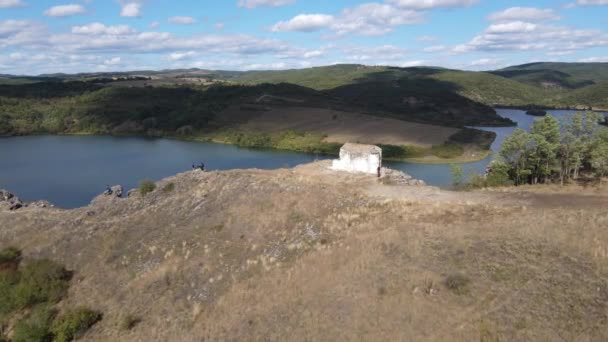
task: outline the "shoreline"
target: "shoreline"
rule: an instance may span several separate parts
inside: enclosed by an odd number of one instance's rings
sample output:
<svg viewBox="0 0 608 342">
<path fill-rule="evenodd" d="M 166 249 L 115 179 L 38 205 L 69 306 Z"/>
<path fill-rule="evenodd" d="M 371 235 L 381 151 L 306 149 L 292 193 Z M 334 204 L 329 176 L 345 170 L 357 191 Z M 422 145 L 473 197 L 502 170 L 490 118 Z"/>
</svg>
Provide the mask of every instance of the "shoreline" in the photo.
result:
<svg viewBox="0 0 608 342">
<path fill-rule="evenodd" d="M 491 106 L 496 109 L 514 109 L 519 110 L 526 111 L 533 107 L 536 109 L 540 109 L 548 111 L 549 110 L 563 110 L 574 111 L 589 112 L 604 113 L 608 113 L 608 108 L 606 109 L 599 108 L 593 109 L 570 108 L 559 107 L 543 106 L 536 105 L 522 106 L 497 105 Z"/>
<path fill-rule="evenodd" d="M 239 148 L 257 150 L 279 151 L 299 153 L 314 155 L 338 156 L 338 154 L 332 153 L 320 153 L 308 152 L 290 149 L 283 149 L 268 147 L 251 147 L 235 144 L 205 136 L 187 136 L 165 135 L 152 136 L 143 134 L 101 134 L 81 132 L 75 132 L 73 133 L 62 133 L 58 134 L 50 133 L 28 134 L 16 135 L 2 135 L 0 138 L 22 137 L 33 136 L 67 136 L 65 137 L 90 136 L 109 137 L 122 138 L 165 139 L 192 142 L 220 144 L 234 146 Z M 472 158 L 463 156 L 464 157 L 449 158 L 445 159 L 435 156 L 430 156 L 407 158 L 391 158 L 384 157 L 383 160 L 394 162 L 405 162 L 419 164 L 439 165 L 442 164 L 465 164 L 477 162 L 484 160 L 495 151 L 489 150 L 478 150 L 479 157 Z"/>
</svg>

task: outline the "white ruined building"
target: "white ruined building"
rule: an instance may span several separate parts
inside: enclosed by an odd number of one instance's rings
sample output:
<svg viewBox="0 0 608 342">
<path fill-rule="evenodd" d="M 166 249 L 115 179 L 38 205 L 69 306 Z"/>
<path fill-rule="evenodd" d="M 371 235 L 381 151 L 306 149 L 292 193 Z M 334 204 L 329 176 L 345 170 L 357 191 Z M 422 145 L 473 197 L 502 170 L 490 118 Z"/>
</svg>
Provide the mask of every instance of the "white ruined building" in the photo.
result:
<svg viewBox="0 0 608 342">
<path fill-rule="evenodd" d="M 382 150 L 378 146 L 350 143 L 346 143 L 340 150 L 340 160 L 334 160 L 332 164 L 332 169 L 350 172 L 360 172 L 377 175 L 382 165 Z"/>
</svg>

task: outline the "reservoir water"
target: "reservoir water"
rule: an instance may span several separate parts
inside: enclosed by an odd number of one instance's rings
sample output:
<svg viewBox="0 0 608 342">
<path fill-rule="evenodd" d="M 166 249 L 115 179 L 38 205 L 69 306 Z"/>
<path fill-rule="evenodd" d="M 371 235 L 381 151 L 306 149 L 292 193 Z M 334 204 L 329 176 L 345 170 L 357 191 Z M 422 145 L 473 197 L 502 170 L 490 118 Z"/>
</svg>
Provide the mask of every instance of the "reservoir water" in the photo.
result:
<svg viewBox="0 0 608 342">
<path fill-rule="evenodd" d="M 326 156 L 289 152 L 246 149 L 228 145 L 159 139 L 94 136 L 29 136 L 21 137 L 0 138 L 0 187 L 13 192 L 26 201 L 45 199 L 60 207 L 71 208 L 87 205 L 94 197 L 104 191 L 106 185 L 121 184 L 127 190 L 135 187 L 143 179 L 158 180 L 190 169 L 193 162 L 204 162 L 209 170 L 221 170 L 244 168 L 274 169 L 292 166 L 330 157 Z M 432 185 L 447 186 L 451 183 L 450 165 L 420 164 L 401 162 L 390 162 L 388 166 L 405 172 Z M 516 121 L 519 127 L 528 129 L 536 117 L 526 115 L 522 110 L 497 109 L 498 114 Z M 515 127 L 484 128 L 497 133 L 497 138 L 492 147 L 494 151 L 498 150 L 504 138 L 512 133 Z M 475 172 L 482 173 L 493 156 L 481 161 L 463 164 L 465 173 Z M 561 118 L 575 111 L 554 110 L 549 113 Z"/>
</svg>

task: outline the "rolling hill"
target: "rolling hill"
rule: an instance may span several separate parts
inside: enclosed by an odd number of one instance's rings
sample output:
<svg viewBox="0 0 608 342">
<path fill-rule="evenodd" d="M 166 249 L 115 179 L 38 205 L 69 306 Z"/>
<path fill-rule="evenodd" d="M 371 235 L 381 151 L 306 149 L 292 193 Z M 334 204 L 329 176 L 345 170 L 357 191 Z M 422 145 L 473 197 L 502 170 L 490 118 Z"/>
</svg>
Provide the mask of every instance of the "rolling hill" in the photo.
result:
<svg viewBox="0 0 608 342">
<path fill-rule="evenodd" d="M 591 85 L 604 81 L 608 81 L 608 63 L 568 63 L 546 62 L 539 62 L 513 66 L 492 72 L 497 75 L 516 80 L 525 83 L 548 88 L 559 88 L 576 89 Z"/>
</svg>

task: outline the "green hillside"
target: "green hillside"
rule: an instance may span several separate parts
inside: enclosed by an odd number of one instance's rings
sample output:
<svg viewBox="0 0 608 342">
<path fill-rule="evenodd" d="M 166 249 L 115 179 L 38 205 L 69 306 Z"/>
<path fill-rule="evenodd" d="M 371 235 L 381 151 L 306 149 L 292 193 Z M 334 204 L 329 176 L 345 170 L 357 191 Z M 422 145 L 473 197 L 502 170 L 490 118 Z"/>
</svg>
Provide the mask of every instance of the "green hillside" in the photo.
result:
<svg viewBox="0 0 608 342">
<path fill-rule="evenodd" d="M 253 71 L 244 73 L 233 79 L 236 81 L 252 84 L 261 83 L 283 83 L 281 82 L 296 84 L 318 90 L 322 90 L 329 89 L 366 79 L 371 75 L 375 78 L 384 77 L 388 79 L 395 79 L 397 72 L 393 71 L 386 67 L 369 66 L 349 64 L 336 65 L 303 69 L 284 70 L 272 71 Z"/>
<path fill-rule="evenodd" d="M 540 62 L 514 66 L 492 72 L 493 74 L 519 81 L 525 83 L 547 88 L 555 88 L 576 89 L 585 87 L 603 81 L 608 81 L 608 63 L 568 63 L 546 62 Z"/>
<path fill-rule="evenodd" d="M 458 93 L 472 100 L 491 105 L 502 105 L 523 106 L 531 104 L 542 104 L 549 94 L 546 90 L 485 72 L 450 71 L 446 71 L 430 76 L 438 80 L 451 83 L 455 86 Z"/>
<path fill-rule="evenodd" d="M 567 93 L 563 97 L 556 100 L 557 103 L 561 103 L 567 106 L 574 107 L 592 107 L 596 109 L 608 110 L 608 80 L 600 83 L 586 87 Z"/>
</svg>

